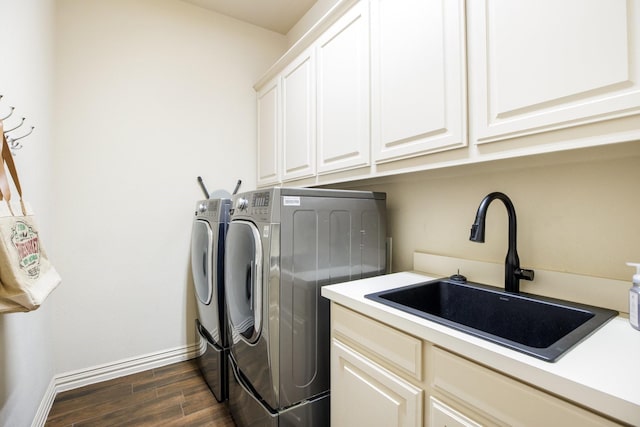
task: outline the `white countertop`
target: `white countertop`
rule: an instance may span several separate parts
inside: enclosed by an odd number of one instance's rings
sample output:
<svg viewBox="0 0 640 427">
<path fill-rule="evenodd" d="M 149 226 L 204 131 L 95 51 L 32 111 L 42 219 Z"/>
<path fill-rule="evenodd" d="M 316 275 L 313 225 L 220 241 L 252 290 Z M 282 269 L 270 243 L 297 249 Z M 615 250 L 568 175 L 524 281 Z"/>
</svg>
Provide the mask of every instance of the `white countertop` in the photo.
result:
<svg viewBox="0 0 640 427">
<path fill-rule="evenodd" d="M 403 272 L 322 287 L 322 296 L 398 329 L 447 349 L 528 383 L 630 424 L 640 426 L 640 332 L 633 329 L 626 318 L 620 317 L 614 318 L 586 339 L 571 349 L 555 363 L 549 363 L 419 317 L 364 298 L 366 294 L 430 280 L 436 278 L 417 273 Z"/>
</svg>

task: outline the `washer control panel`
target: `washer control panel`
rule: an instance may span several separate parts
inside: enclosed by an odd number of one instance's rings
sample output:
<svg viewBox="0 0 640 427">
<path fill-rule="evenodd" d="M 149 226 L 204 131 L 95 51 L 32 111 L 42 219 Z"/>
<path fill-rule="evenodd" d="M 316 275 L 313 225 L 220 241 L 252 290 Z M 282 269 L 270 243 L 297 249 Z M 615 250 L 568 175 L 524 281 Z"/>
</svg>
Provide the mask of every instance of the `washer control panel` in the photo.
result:
<svg viewBox="0 0 640 427">
<path fill-rule="evenodd" d="M 215 218 L 217 216 L 220 205 L 220 199 L 211 199 L 209 200 L 202 200 L 197 203 L 196 207 L 195 216 L 202 216 L 211 217 Z"/>
</svg>

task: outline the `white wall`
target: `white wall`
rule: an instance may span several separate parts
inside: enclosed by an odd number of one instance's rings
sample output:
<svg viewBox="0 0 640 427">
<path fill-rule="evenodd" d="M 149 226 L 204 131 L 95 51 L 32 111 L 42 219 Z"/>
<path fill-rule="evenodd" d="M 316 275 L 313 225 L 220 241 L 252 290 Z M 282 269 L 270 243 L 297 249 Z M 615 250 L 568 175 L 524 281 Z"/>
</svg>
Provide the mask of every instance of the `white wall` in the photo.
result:
<svg viewBox="0 0 640 427">
<path fill-rule="evenodd" d="M 27 117 L 24 127 L 36 126 L 34 133 L 24 140 L 24 147 L 15 158 L 25 198 L 34 207 L 45 247 L 49 250 L 52 243 L 52 212 L 51 160 L 52 138 L 50 112 L 52 81 L 52 64 L 51 60 L 53 27 L 53 0 L 24 0 L 20 1 L 0 0 L 0 14 L 2 21 L 0 28 L 0 51 L 2 55 L 0 70 L 0 94 L 5 95 L 0 102 L 0 117 L 5 116 L 9 105 L 16 107 L 14 115 L 5 121 L 5 127 L 9 128 L 16 124 L 15 118 Z M 52 299 L 48 299 L 38 311 L 26 313 L 0 314 L 0 426 L 25 426 L 30 425 L 54 373 L 51 322 L 53 306 Z M 49 256 L 56 261 L 56 252 L 49 251 Z M 13 135 L 18 136 L 23 134 L 17 131 Z"/>
<path fill-rule="evenodd" d="M 334 6 L 340 1 L 338 0 L 317 0 L 316 2 L 309 10 L 289 31 L 286 36 L 287 36 L 288 45 L 291 46 L 294 44 L 317 22 Z"/>
<path fill-rule="evenodd" d="M 222 188 L 231 191 L 237 179 L 243 179 L 243 190 L 255 188 L 255 96 L 252 83 L 286 50 L 286 37 L 176 0 L 58 0 L 57 5 L 56 96 L 54 106 L 56 122 L 54 164 L 56 207 L 55 229 L 57 265 L 65 282 L 57 294 L 54 328 L 57 373 L 63 373 L 194 344 L 195 302 L 191 287 L 189 256 L 191 225 L 196 201 L 203 197 L 195 177 L 201 174 L 210 191 Z"/>
<path fill-rule="evenodd" d="M 480 244 L 469 241 L 469 232 L 482 197 L 493 191 L 501 191 L 509 195 L 515 206 L 518 224 L 518 251 L 522 267 L 564 272 L 629 281 L 634 271 L 624 264 L 629 261 L 640 262 L 640 198 L 638 194 L 640 155 L 640 142 L 623 144 L 466 166 L 349 184 L 340 184 L 340 188 L 362 188 L 388 192 L 389 233 L 393 236 L 394 271 L 410 270 L 413 266 L 412 255 L 415 250 L 461 258 L 503 263 L 507 252 L 507 212 L 500 201 L 493 201 L 487 215 L 486 243 Z"/>
</svg>

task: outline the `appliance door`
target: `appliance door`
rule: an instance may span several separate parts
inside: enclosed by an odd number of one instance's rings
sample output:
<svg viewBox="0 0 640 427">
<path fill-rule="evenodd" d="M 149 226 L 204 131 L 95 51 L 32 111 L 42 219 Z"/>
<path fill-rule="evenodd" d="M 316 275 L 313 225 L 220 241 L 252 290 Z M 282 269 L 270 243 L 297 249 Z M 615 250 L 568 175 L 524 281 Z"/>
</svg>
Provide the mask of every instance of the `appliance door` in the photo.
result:
<svg viewBox="0 0 640 427">
<path fill-rule="evenodd" d="M 251 222 L 239 220 L 230 222 L 227 235 L 227 243 L 225 257 L 225 281 L 228 316 L 232 339 L 232 345 L 241 340 L 249 344 L 255 344 L 260 337 L 262 322 L 262 249 L 260 234 L 256 226 Z"/>
<path fill-rule="evenodd" d="M 271 305 L 269 298 L 268 286 L 271 279 L 271 270 L 269 253 L 273 253 L 270 247 L 274 238 L 271 232 L 271 225 L 263 223 L 255 224 L 249 221 L 235 220 L 229 224 L 226 242 L 225 261 L 225 290 L 228 320 L 231 336 L 230 352 L 237 364 L 237 368 L 250 386 L 249 388 L 256 398 L 275 411 L 279 409 L 278 384 L 279 379 L 277 330 L 271 330 L 269 321 L 270 317 L 266 311 Z"/>
<path fill-rule="evenodd" d="M 223 314 L 224 308 L 222 276 L 221 266 L 219 258 L 218 237 L 221 233 L 219 227 L 212 228 L 208 221 L 196 219 L 193 224 L 191 254 L 192 273 L 196 296 L 198 300 L 198 317 L 211 341 L 226 348 L 225 320 Z"/>
<path fill-rule="evenodd" d="M 196 295 L 199 301 L 203 304 L 207 305 L 211 302 L 213 293 L 212 284 L 212 272 L 213 232 L 208 222 L 201 220 L 195 220 L 193 226 L 192 232 L 191 249 L 192 271 Z"/>
</svg>

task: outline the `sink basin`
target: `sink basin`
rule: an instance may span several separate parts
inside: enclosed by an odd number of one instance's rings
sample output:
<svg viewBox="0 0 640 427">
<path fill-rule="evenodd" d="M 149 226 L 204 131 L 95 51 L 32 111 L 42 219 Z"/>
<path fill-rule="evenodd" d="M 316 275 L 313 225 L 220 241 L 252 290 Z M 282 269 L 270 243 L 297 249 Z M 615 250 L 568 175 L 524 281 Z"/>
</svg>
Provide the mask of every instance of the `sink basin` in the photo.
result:
<svg viewBox="0 0 640 427">
<path fill-rule="evenodd" d="M 499 344 L 549 362 L 554 362 L 571 348 L 618 314 L 616 311 L 564 301 L 524 294 L 507 293 L 485 285 L 469 282 L 460 282 L 447 279 L 438 279 L 427 282 L 370 294 L 365 297 L 378 302 Z"/>
</svg>

